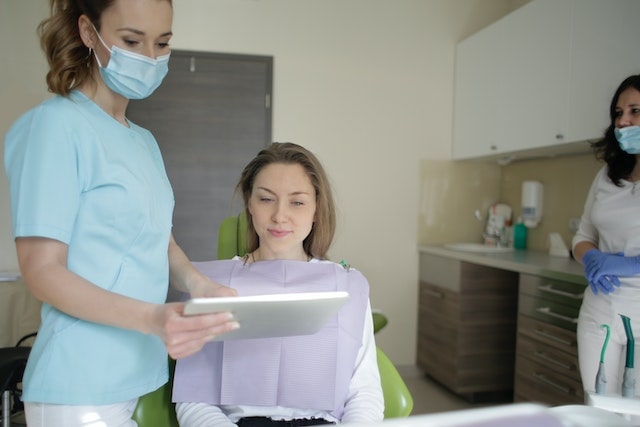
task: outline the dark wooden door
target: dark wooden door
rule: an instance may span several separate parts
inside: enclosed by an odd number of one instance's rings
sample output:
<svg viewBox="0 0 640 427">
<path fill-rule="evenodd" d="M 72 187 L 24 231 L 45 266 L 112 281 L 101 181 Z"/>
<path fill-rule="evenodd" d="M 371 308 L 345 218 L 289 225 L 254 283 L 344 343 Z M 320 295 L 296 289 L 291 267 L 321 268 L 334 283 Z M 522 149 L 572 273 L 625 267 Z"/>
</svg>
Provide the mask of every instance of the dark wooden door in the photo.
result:
<svg viewBox="0 0 640 427">
<path fill-rule="evenodd" d="M 242 205 L 241 195 L 233 197 L 233 191 L 243 167 L 262 148 L 271 142 L 271 129 L 272 57 L 180 51 L 172 51 L 169 73 L 162 84 L 150 98 L 129 103 L 128 117 L 134 122 L 150 130 L 158 141 L 174 191 L 176 203 L 173 221 L 173 232 L 177 241 L 191 260 L 197 261 L 217 259 L 217 228 L 223 218 L 240 212 Z"/>
</svg>

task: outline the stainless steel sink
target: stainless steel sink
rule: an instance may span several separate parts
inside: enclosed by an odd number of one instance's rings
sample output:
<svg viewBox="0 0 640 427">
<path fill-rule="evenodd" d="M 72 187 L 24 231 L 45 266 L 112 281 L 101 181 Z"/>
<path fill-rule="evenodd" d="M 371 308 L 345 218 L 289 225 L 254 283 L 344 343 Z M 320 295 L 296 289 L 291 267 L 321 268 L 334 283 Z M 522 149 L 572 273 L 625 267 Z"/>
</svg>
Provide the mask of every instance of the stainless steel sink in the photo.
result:
<svg viewBox="0 0 640 427">
<path fill-rule="evenodd" d="M 484 253 L 499 253 L 512 252 L 514 248 L 502 247 L 497 247 L 493 246 L 485 245 L 481 243 L 450 243 L 444 245 L 445 248 L 453 250 L 469 252 Z"/>
</svg>

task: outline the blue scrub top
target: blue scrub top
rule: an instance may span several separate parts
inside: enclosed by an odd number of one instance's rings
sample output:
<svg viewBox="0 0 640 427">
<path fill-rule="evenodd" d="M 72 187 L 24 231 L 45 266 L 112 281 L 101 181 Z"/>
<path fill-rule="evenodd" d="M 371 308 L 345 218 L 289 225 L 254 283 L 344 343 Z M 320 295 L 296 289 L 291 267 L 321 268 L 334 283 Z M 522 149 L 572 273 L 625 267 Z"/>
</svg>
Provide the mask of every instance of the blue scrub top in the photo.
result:
<svg viewBox="0 0 640 427">
<path fill-rule="evenodd" d="M 7 133 L 5 143 L 5 165 L 10 187 L 12 222 L 15 237 L 40 236 L 58 240 L 68 245 L 68 268 L 96 285 L 113 292 L 153 303 L 164 303 L 168 287 L 168 250 L 174 199 L 157 143 L 150 132 L 132 123 L 129 128 L 119 123 L 78 90 L 66 97 L 56 96 L 24 114 Z M 135 398 L 158 388 L 167 381 L 167 354 L 162 341 L 156 336 L 84 321 L 70 316 L 44 303 L 41 314 L 42 323 L 25 372 L 23 401 L 63 404 L 110 404 Z"/>
</svg>

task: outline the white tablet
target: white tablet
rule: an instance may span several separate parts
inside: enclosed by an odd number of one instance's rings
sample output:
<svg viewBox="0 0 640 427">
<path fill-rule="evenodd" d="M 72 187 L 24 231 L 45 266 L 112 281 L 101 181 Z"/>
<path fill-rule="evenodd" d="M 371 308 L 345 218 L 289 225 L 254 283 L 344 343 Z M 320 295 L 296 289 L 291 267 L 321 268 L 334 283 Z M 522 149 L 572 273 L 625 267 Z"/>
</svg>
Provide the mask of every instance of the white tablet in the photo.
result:
<svg viewBox="0 0 640 427">
<path fill-rule="evenodd" d="M 229 311 L 240 324 L 240 328 L 217 337 L 216 341 L 283 336 L 308 335 L 317 332 L 336 314 L 338 310 L 347 300 L 349 296 L 347 292 L 315 292 L 311 293 L 296 293 L 250 296 L 207 298 L 195 298 L 187 301 L 184 310 L 184 315 L 193 315 Z"/>
</svg>

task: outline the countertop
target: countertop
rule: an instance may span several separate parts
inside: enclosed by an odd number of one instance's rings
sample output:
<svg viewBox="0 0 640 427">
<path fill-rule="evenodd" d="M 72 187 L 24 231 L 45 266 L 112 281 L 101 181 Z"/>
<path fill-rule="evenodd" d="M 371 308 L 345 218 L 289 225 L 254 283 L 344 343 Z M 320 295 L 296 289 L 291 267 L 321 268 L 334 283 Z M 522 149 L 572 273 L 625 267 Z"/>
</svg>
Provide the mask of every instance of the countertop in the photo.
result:
<svg viewBox="0 0 640 427">
<path fill-rule="evenodd" d="M 544 252 L 528 250 L 515 250 L 511 252 L 493 253 L 482 253 L 453 250 L 440 246 L 432 246 L 427 245 L 417 247 L 420 253 L 435 255 L 500 269 L 523 273 L 580 284 L 587 285 L 582 264 L 570 258 L 551 256 Z"/>
</svg>

